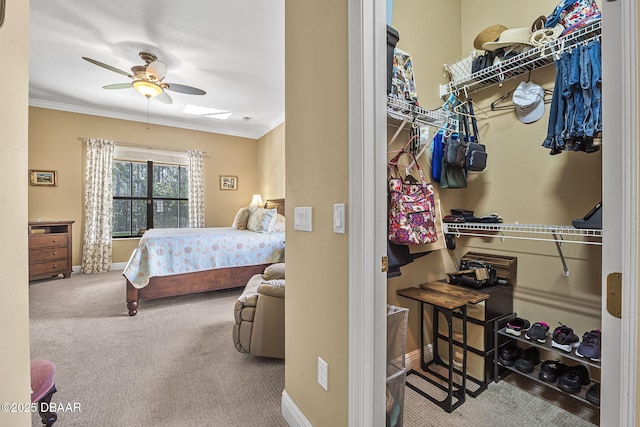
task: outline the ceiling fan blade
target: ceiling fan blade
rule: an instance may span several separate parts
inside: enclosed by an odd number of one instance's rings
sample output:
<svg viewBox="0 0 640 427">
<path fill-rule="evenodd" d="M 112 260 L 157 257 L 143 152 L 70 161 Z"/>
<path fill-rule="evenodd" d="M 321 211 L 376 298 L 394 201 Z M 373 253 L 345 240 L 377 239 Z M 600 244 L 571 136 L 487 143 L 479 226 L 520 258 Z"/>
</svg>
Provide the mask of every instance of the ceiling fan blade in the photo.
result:
<svg viewBox="0 0 640 427">
<path fill-rule="evenodd" d="M 152 62 L 146 67 L 146 71 L 147 75 L 153 76 L 156 80 L 161 81 L 165 77 L 167 70 L 167 65 L 161 61 L 157 60 Z"/>
<path fill-rule="evenodd" d="M 86 57 L 81 57 L 85 60 L 89 62 L 109 70 L 126 76 L 132 78 L 134 76 L 127 72 L 119 69 L 109 65 L 93 59 Z"/>
<path fill-rule="evenodd" d="M 185 85 L 170 83 L 164 83 L 163 86 L 165 88 L 177 92 L 194 95 L 205 95 L 206 93 L 205 91 L 197 88 Z"/>
<path fill-rule="evenodd" d="M 166 104 L 172 104 L 173 102 L 171 97 L 164 91 L 154 98 Z"/>
<path fill-rule="evenodd" d="M 131 88 L 133 87 L 131 83 L 119 83 L 117 84 L 112 84 L 104 86 L 103 85 L 103 89 L 124 89 Z"/>
</svg>

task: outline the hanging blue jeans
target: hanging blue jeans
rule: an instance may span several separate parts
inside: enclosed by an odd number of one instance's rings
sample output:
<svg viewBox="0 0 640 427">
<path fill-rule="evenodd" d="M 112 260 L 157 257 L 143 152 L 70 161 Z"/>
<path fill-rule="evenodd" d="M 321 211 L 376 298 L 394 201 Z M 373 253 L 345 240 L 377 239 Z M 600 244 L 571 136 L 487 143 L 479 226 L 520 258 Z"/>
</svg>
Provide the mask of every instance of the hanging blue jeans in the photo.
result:
<svg viewBox="0 0 640 427">
<path fill-rule="evenodd" d="M 601 45 L 600 40 L 594 40 L 589 46 L 589 52 L 592 70 L 591 81 L 592 98 L 591 102 L 595 125 L 594 126 L 594 133 L 601 132 L 602 130 L 602 94 L 601 90 L 602 76 L 601 51 Z"/>
<path fill-rule="evenodd" d="M 582 134 L 586 137 L 593 137 L 595 126 L 595 120 L 593 112 L 592 103 L 593 92 L 592 83 L 592 68 L 590 50 L 590 46 L 584 45 L 580 45 L 580 85 L 582 89 L 584 116 L 582 124 Z"/>
</svg>

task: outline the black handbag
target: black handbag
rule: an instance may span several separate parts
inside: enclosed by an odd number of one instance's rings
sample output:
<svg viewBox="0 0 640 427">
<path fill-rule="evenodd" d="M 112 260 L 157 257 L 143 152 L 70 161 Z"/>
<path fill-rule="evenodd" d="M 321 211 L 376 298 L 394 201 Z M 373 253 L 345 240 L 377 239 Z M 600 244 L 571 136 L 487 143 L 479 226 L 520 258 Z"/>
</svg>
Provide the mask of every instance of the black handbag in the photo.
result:
<svg viewBox="0 0 640 427">
<path fill-rule="evenodd" d="M 476 172 L 483 171 L 486 167 L 488 155 L 486 151 L 486 146 L 480 143 L 479 132 L 477 126 L 477 122 L 474 113 L 471 99 L 467 99 L 465 107 L 467 114 L 463 115 L 462 118 L 463 124 L 468 142 L 465 157 L 465 166 L 468 171 L 474 171 Z M 471 117 L 471 127 L 469 126 L 468 117 Z"/>
</svg>

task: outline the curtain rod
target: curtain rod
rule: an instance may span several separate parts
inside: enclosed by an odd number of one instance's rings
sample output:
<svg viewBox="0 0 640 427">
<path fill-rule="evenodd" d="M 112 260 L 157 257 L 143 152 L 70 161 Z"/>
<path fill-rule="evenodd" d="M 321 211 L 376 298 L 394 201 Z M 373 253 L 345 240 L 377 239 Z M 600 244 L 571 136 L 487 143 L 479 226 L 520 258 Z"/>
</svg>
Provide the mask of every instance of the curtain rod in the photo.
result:
<svg viewBox="0 0 640 427">
<path fill-rule="evenodd" d="M 171 147 L 137 144 L 117 141 L 113 141 L 115 145 L 135 148 L 139 148 L 157 150 L 161 150 L 179 152 L 186 152 L 190 150 L 183 148 Z M 82 137 L 78 137 L 78 140 L 84 141 L 90 138 Z M 203 155 L 209 153 L 202 150 Z"/>
</svg>

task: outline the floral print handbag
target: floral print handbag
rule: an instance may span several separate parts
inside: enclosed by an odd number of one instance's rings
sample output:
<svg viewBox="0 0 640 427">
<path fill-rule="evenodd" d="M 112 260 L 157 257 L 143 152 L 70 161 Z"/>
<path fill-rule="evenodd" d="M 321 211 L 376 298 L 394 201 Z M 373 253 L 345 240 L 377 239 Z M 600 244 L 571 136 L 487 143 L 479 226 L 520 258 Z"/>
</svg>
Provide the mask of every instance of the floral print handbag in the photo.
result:
<svg viewBox="0 0 640 427">
<path fill-rule="evenodd" d="M 402 150 L 389 162 L 388 169 L 389 174 L 388 185 L 389 205 L 388 238 L 390 242 L 400 245 L 416 245 L 436 242 L 438 238 L 436 227 L 435 205 L 434 190 L 432 184 L 426 182 L 422 169 L 411 152 Z M 419 176 L 419 182 L 409 174 L 403 179 L 398 170 L 397 162 L 404 153 L 413 160 Z"/>
</svg>

